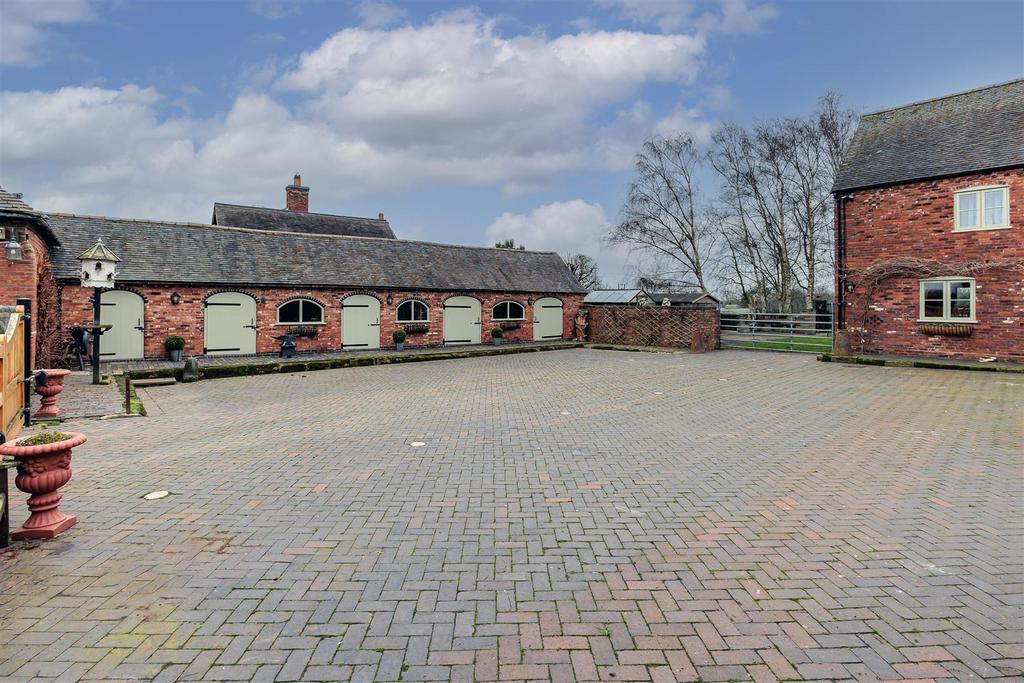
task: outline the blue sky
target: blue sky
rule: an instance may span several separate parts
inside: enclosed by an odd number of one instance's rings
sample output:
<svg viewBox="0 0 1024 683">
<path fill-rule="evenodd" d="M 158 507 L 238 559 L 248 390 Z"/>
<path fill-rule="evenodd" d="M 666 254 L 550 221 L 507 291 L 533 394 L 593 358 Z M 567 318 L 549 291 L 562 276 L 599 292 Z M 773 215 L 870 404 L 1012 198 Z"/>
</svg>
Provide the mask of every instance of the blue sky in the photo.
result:
<svg viewBox="0 0 1024 683">
<path fill-rule="evenodd" d="M 508 235 L 534 248 L 586 252 L 598 258 L 611 284 L 623 280 L 633 257 L 601 246 L 600 237 L 614 219 L 630 176 L 630 160 L 644 136 L 684 131 L 703 141 L 722 122 L 804 114 L 827 89 L 839 90 L 854 109 L 869 111 L 1019 77 L 1024 73 L 1024 2 L 757 2 L 753 0 L 599 0 L 584 2 L 397 3 L 261 0 L 222 2 L 2 0 L 0 9 L 0 183 L 45 210 L 207 222 L 214 200 L 281 207 L 285 185 L 297 171 L 311 188 L 311 210 L 358 215 L 386 214 L 401 237 L 480 245 Z"/>
</svg>

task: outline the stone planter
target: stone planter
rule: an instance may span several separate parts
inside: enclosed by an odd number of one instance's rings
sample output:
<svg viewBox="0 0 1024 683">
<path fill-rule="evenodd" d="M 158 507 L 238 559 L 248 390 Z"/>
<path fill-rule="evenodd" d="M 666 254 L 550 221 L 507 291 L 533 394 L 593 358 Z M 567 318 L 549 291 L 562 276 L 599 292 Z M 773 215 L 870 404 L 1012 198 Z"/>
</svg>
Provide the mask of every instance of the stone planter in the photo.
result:
<svg viewBox="0 0 1024 683">
<path fill-rule="evenodd" d="M 396 342 L 395 345 L 395 351 L 403 351 L 404 347 L 404 342 Z"/>
<path fill-rule="evenodd" d="M 182 358 L 183 349 L 167 349 L 169 360 L 173 362 L 180 362 Z"/>
<path fill-rule="evenodd" d="M 64 369 L 44 369 L 47 377 L 45 384 L 36 383 L 34 390 L 41 398 L 41 407 L 33 416 L 38 419 L 52 419 L 60 416 L 61 411 L 57 404 L 57 395 L 62 392 L 64 379 L 70 374 L 70 370 Z"/>
<path fill-rule="evenodd" d="M 494 346 L 498 346 L 501 344 L 502 338 L 500 337 L 492 337 L 492 343 Z"/>
<path fill-rule="evenodd" d="M 29 446 L 19 446 L 16 441 L 0 445 L 0 456 L 14 457 L 18 462 L 18 474 L 14 481 L 18 489 L 31 495 L 27 503 L 31 514 L 22 527 L 10 533 L 14 540 L 52 538 L 75 524 L 78 518 L 60 512 L 59 507 L 62 496 L 57 490 L 67 483 L 73 475 L 70 466 L 73 448 L 86 442 L 86 438 L 82 433 L 68 432 L 69 439 L 53 443 Z"/>
</svg>

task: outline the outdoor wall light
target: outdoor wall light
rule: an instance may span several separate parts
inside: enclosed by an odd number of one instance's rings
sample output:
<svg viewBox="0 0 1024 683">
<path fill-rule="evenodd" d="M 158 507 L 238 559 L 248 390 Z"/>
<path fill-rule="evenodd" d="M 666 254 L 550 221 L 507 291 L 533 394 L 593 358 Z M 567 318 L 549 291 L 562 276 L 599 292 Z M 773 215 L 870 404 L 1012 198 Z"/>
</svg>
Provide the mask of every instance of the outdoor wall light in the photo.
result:
<svg viewBox="0 0 1024 683">
<path fill-rule="evenodd" d="M 170 300 L 172 305 L 176 305 L 180 304 L 181 300 L 181 295 L 177 292 L 173 292 L 170 296 Z"/>
<path fill-rule="evenodd" d="M 845 291 L 848 293 L 852 293 L 855 289 L 855 283 L 851 281 L 847 281 L 845 284 Z"/>
<path fill-rule="evenodd" d="M 387 305 L 392 305 L 393 301 L 393 296 L 391 292 L 390 291 L 387 295 L 386 300 Z"/>
<path fill-rule="evenodd" d="M 15 235 L 12 233 L 9 240 L 6 242 L 4 250 L 6 259 L 13 262 L 22 260 L 22 248 Z"/>
<path fill-rule="evenodd" d="M 527 300 L 528 305 L 533 305 L 533 299 L 532 297 L 528 297 Z"/>
</svg>

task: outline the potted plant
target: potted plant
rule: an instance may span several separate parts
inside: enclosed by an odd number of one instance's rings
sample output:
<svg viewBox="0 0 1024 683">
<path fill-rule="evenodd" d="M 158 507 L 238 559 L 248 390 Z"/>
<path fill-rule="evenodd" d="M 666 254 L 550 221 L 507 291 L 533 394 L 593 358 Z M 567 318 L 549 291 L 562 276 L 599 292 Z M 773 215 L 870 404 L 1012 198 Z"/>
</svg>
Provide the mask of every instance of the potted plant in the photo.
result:
<svg viewBox="0 0 1024 683">
<path fill-rule="evenodd" d="M 492 344 L 496 346 L 500 345 L 503 335 L 503 331 L 501 327 L 496 326 L 491 329 Z"/>
<path fill-rule="evenodd" d="M 402 351 L 404 347 L 404 341 L 406 337 L 406 332 L 401 329 L 397 329 L 392 332 L 392 337 L 395 344 L 395 351 Z"/>
<path fill-rule="evenodd" d="M 34 435 L 0 445 L 0 456 L 12 457 L 18 461 L 18 474 L 14 480 L 18 489 L 30 495 L 27 503 L 31 514 L 21 528 L 10 534 L 13 539 L 51 538 L 74 525 L 78 519 L 58 511 L 61 497 L 57 490 L 69 481 L 72 475 L 70 465 L 73 448 L 86 442 L 86 437 L 82 433 L 45 430 Z"/>
<path fill-rule="evenodd" d="M 181 336 L 175 335 L 169 335 L 164 342 L 164 346 L 168 353 L 169 359 L 174 362 L 181 362 L 182 352 L 185 346 L 185 340 Z"/>
</svg>

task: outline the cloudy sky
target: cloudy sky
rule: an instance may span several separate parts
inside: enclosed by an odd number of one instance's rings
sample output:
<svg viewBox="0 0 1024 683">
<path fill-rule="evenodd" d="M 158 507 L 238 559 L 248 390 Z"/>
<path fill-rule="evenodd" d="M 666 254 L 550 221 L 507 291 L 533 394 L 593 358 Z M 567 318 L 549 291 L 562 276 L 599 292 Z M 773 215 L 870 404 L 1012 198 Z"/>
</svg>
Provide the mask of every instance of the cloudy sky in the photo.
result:
<svg viewBox="0 0 1024 683">
<path fill-rule="evenodd" d="M 629 0 L 480 2 L 476 3 L 285 0 L 174 2 L 118 0 L 0 0 L 0 184 L 44 210 L 208 222 L 214 200 L 283 207 L 284 187 L 296 171 L 311 188 L 311 210 L 356 215 L 386 214 L 400 237 L 482 245 L 510 236 L 534 249 L 586 252 L 597 258 L 609 284 L 623 281 L 631 255 L 602 248 L 601 237 L 619 210 L 634 153 L 645 136 L 683 131 L 704 141 L 722 121 L 805 114 L 824 90 L 839 89 L 858 110 L 868 111 L 1019 77 L 1024 71 L 1024 2 L 761 2 L 757 0 Z"/>
</svg>

